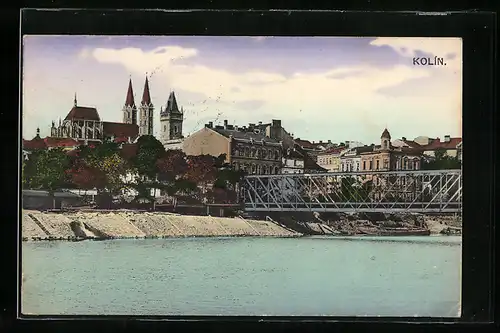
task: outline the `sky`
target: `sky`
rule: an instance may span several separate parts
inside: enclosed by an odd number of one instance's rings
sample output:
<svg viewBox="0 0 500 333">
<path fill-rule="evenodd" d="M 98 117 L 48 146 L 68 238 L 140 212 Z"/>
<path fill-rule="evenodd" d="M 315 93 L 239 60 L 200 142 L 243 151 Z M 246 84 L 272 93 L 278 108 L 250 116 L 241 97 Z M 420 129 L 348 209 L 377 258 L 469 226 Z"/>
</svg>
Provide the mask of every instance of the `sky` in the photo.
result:
<svg viewBox="0 0 500 333">
<path fill-rule="evenodd" d="M 387 127 L 393 139 L 400 138 L 462 136 L 462 41 L 458 38 L 279 37 L 183 36 L 68 36 L 23 36 L 22 99 L 23 137 L 30 140 L 39 128 L 42 137 L 49 135 L 51 123 L 65 117 L 72 107 L 75 93 L 80 106 L 96 107 L 103 121 L 121 122 L 129 79 L 132 79 L 136 104 L 140 104 L 146 75 L 149 79 L 151 96 L 154 107 L 154 135 L 159 136 L 160 123 L 159 118 L 160 107 L 165 105 L 171 91 L 175 92 L 178 104 L 185 110 L 184 136 L 200 130 L 208 121 L 222 124 L 224 120 L 239 126 L 280 119 L 284 128 L 295 137 L 312 141 L 360 141 L 366 144 L 378 143 L 383 130 Z M 443 57 L 447 66 L 418 66 L 413 64 L 413 57 L 435 57 Z"/>
</svg>

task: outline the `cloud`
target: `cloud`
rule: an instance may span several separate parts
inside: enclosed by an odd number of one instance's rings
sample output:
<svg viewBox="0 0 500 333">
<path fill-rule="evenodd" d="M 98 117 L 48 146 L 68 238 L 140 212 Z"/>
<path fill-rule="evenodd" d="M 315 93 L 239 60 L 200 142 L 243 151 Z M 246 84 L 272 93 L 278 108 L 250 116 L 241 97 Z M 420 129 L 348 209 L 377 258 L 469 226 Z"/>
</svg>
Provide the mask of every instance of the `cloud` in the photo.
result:
<svg viewBox="0 0 500 333">
<path fill-rule="evenodd" d="M 365 99 L 372 97 L 378 89 L 395 85 L 410 79 L 428 76 L 429 72 L 424 69 L 415 67 L 398 65 L 388 69 L 380 69 L 368 66 L 359 66 L 333 69 L 328 71 L 313 73 L 296 73 L 288 78 L 278 73 L 251 71 L 241 73 L 232 73 L 223 69 L 213 68 L 197 64 L 174 63 L 176 59 L 184 58 L 189 59 L 194 57 L 199 53 L 194 49 L 188 49 L 176 46 L 164 46 L 148 52 L 137 48 L 116 49 L 95 49 L 93 55 L 98 62 L 123 65 L 127 70 L 138 74 L 148 72 L 160 77 L 174 88 L 203 94 L 209 98 L 238 102 L 257 99 L 272 103 L 285 103 L 299 105 L 306 103 L 313 103 L 338 102 L 362 95 Z M 350 73 L 357 73 L 354 75 L 341 76 Z"/>
<path fill-rule="evenodd" d="M 179 103 L 187 108 L 194 118 L 186 116 L 186 128 L 197 126 L 199 119 L 219 119 L 226 117 L 232 122 L 241 123 L 256 122 L 271 114 L 277 119 L 283 119 L 284 125 L 293 123 L 295 127 L 307 122 L 309 128 L 316 128 L 327 132 L 329 126 L 341 124 L 358 124 L 363 131 L 376 129 L 406 119 L 408 115 L 419 114 L 419 121 L 426 123 L 426 114 L 435 118 L 433 122 L 442 123 L 459 114 L 453 103 L 455 99 L 459 101 L 461 94 L 446 93 L 423 100 L 421 96 L 388 96 L 382 91 L 418 79 L 432 79 L 432 69 L 410 65 L 395 65 L 389 68 L 379 68 L 367 65 L 363 65 L 335 68 L 318 72 L 296 72 L 288 77 L 279 73 L 249 70 L 242 73 L 234 73 L 221 68 L 208 67 L 195 62 L 200 53 L 196 49 L 177 46 L 163 46 L 150 51 L 144 51 L 138 48 L 112 49 L 99 48 L 92 52 L 93 58 L 102 63 L 122 65 L 129 72 L 142 75 L 147 72 L 155 76 L 155 85 L 162 88 L 151 87 L 151 89 L 171 89 L 185 92 L 186 98 L 189 94 L 199 96 L 197 101 L 183 100 L 182 94 L 178 96 Z M 382 39 L 375 40 L 373 45 L 389 45 L 406 57 L 418 51 L 440 54 L 460 53 L 455 42 L 450 43 L 406 42 L 398 38 Z M 211 100 L 210 105 L 203 100 Z M 186 60 L 181 63 L 179 59 Z"/>
<path fill-rule="evenodd" d="M 92 51 L 87 48 L 83 48 L 78 54 L 77 57 L 82 60 L 86 59 L 92 56 L 91 52 Z"/>
<path fill-rule="evenodd" d="M 430 37 L 423 38 L 419 37 L 412 38 L 406 37 L 402 38 L 388 37 L 374 39 L 370 44 L 376 46 L 389 46 L 401 55 L 410 58 L 417 56 L 419 51 L 439 57 L 444 57 L 444 59 L 447 64 L 446 68 L 450 69 L 457 72 L 462 70 L 462 40 L 459 38 L 452 38 Z"/>
</svg>

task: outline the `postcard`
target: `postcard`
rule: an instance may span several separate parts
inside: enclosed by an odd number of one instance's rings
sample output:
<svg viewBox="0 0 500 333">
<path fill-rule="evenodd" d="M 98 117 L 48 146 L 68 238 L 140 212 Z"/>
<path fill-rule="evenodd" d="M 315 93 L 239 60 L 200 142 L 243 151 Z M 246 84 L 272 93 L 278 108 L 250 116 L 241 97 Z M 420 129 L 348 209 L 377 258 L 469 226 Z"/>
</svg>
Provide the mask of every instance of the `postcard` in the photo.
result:
<svg viewBox="0 0 500 333">
<path fill-rule="evenodd" d="M 462 46 L 461 38 L 348 37 L 24 35 L 22 49 L 22 219 L 22 266 L 21 301 L 23 315 L 127 315 L 459 317 L 461 312 L 462 205 Z"/>
</svg>

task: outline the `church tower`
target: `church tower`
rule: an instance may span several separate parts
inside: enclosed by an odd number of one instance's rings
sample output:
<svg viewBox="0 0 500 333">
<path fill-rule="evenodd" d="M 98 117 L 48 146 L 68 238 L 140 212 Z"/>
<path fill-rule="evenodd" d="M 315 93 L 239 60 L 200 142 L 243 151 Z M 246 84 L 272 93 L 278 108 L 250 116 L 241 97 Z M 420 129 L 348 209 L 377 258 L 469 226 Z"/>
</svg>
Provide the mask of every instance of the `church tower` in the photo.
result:
<svg viewBox="0 0 500 333">
<path fill-rule="evenodd" d="M 183 109 L 179 110 L 175 95 L 176 94 L 172 91 L 169 96 L 165 109 L 161 108 L 160 115 L 160 121 L 161 127 L 160 131 L 161 135 L 161 141 L 164 145 L 170 140 L 177 140 L 183 138 L 182 132 L 183 118 Z"/>
<path fill-rule="evenodd" d="M 137 124 L 137 110 L 134 99 L 134 95 L 133 92 L 131 79 L 130 78 L 125 104 L 122 110 L 123 112 L 123 123 L 133 124 Z"/>
<path fill-rule="evenodd" d="M 390 146 L 391 136 L 386 127 L 381 136 L 381 149 L 386 150 L 390 149 Z"/>
<path fill-rule="evenodd" d="M 146 75 L 146 77 L 143 94 L 141 103 L 140 108 L 140 117 L 139 132 L 139 136 L 144 135 L 153 135 L 153 115 L 154 107 L 151 101 L 148 79 Z"/>
</svg>

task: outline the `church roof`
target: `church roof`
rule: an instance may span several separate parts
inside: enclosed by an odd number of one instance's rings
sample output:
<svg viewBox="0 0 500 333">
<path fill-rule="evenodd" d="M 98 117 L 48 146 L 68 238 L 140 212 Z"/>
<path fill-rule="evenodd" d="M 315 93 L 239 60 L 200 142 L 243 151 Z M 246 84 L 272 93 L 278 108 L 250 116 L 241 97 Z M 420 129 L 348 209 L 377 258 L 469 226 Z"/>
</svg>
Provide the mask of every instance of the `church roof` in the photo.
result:
<svg viewBox="0 0 500 333">
<path fill-rule="evenodd" d="M 175 95 L 176 94 L 172 91 L 169 96 L 165 109 L 163 109 L 163 113 L 165 114 L 170 113 L 181 113 L 181 111 L 179 110 Z"/>
<path fill-rule="evenodd" d="M 141 104 L 144 105 L 148 105 L 152 104 L 150 95 L 148 79 L 147 76 L 146 77 L 143 93 Z"/>
<path fill-rule="evenodd" d="M 74 119 L 83 120 L 89 120 L 100 121 L 100 118 L 98 112 L 96 108 L 90 107 L 74 106 L 70 111 L 65 118 L 65 120 L 76 120 Z"/>
<path fill-rule="evenodd" d="M 129 83 L 127 93 L 125 104 L 127 106 L 135 106 L 135 104 L 133 92 L 132 83 L 131 79 L 129 79 Z"/>
<path fill-rule="evenodd" d="M 103 122 L 103 133 L 105 136 L 124 137 L 129 137 L 134 138 L 138 136 L 139 132 L 138 125 L 134 124 L 121 123 L 109 122 Z"/>
</svg>

